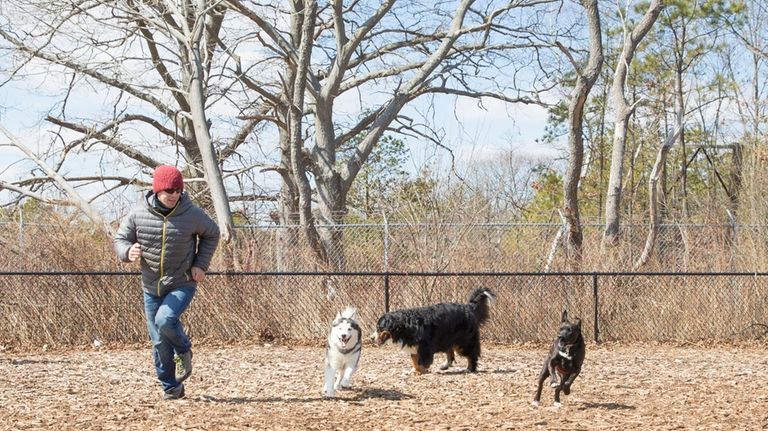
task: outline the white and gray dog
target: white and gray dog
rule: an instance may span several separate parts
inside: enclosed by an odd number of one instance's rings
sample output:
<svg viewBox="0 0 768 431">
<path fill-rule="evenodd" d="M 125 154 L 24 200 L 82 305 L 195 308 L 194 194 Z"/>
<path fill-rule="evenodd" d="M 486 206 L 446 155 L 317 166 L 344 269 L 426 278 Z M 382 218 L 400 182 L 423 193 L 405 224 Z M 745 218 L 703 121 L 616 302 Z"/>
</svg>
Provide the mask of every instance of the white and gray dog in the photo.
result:
<svg viewBox="0 0 768 431">
<path fill-rule="evenodd" d="M 343 388 L 349 388 L 351 384 L 351 377 L 357 367 L 361 353 L 362 344 L 360 327 L 357 321 L 357 309 L 348 306 L 344 311 L 338 313 L 332 323 L 330 332 L 327 340 L 325 364 L 325 379 L 323 391 L 323 395 L 327 397 L 334 397 L 336 389 Z"/>
</svg>

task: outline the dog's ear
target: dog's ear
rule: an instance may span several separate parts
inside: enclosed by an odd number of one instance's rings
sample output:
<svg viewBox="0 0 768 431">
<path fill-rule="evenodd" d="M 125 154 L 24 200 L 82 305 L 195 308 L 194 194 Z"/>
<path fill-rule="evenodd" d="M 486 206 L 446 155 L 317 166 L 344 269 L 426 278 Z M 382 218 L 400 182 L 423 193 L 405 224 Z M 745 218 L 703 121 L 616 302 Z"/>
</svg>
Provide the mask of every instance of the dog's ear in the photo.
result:
<svg viewBox="0 0 768 431">
<path fill-rule="evenodd" d="M 581 318 L 576 318 L 573 324 L 581 329 L 581 322 L 582 324 Z"/>
<path fill-rule="evenodd" d="M 561 316 L 561 322 L 563 323 L 568 321 L 568 316 L 567 309 L 564 309 Z"/>
<path fill-rule="evenodd" d="M 493 303 L 496 299 L 496 295 L 490 290 L 491 289 L 485 288 L 483 294 L 488 298 L 489 302 Z"/>
</svg>

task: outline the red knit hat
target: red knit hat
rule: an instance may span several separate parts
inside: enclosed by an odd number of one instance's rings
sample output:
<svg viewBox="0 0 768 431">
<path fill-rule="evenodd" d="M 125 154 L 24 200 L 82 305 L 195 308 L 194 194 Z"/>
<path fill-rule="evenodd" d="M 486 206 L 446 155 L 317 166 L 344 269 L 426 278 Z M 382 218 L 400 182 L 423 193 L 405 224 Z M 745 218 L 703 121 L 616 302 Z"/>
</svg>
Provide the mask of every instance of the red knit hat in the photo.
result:
<svg viewBox="0 0 768 431">
<path fill-rule="evenodd" d="M 175 167 L 167 165 L 160 165 L 154 170 L 153 185 L 153 190 L 155 193 L 167 189 L 178 189 L 183 191 L 184 188 L 183 177 L 180 171 Z"/>
</svg>

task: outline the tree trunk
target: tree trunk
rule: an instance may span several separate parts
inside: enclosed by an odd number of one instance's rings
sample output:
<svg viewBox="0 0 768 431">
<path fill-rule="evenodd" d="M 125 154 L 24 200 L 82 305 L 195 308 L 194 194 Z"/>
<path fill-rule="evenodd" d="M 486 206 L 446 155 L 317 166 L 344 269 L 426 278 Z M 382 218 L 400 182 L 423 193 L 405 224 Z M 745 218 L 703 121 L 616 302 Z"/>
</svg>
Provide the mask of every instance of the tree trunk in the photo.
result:
<svg viewBox="0 0 768 431">
<path fill-rule="evenodd" d="M 288 131 L 281 128 L 279 132 L 279 137 L 281 156 L 280 166 L 279 170 L 282 177 L 279 201 L 278 223 L 283 227 L 277 230 L 277 238 L 276 263 L 278 271 L 293 270 L 297 247 L 299 243 L 299 193 L 295 183 L 292 171 L 290 136 Z M 287 122 L 289 116 L 285 111 L 280 114 Z M 292 82 L 290 77 L 288 82 Z"/>
<path fill-rule="evenodd" d="M 663 184 L 660 180 L 663 176 L 668 153 L 677 139 L 682 129 L 678 126 L 672 134 L 668 136 L 660 149 L 658 154 L 648 182 L 649 204 L 649 231 L 644 248 L 640 256 L 633 266 L 634 271 L 645 265 L 648 261 L 654 250 L 661 218 L 659 208 L 661 204 L 660 200 L 664 193 L 663 188 Z"/>
<path fill-rule="evenodd" d="M 743 180 L 743 145 L 739 142 L 734 142 L 732 150 L 732 159 L 728 192 L 731 222 L 734 227 L 733 232 L 727 236 L 735 242 L 737 235 L 735 227 L 739 220 L 740 198 Z"/>
<path fill-rule="evenodd" d="M 589 25 L 589 57 L 586 69 L 583 71 L 576 65 L 578 75 L 569 106 L 569 143 L 570 157 L 564 183 L 564 203 L 563 214 L 567 222 L 566 243 L 566 252 L 571 266 L 575 271 L 580 266 L 581 258 L 583 237 L 580 222 L 578 199 L 578 190 L 583 164 L 583 124 L 584 108 L 590 91 L 599 75 L 603 60 L 601 28 L 597 0 L 582 0 L 582 4 L 586 11 Z"/>
<path fill-rule="evenodd" d="M 680 198 L 683 220 L 687 220 L 690 216 L 688 208 L 687 195 L 687 161 L 685 133 L 683 132 L 679 134 L 678 139 L 680 143 L 681 160 L 680 169 Z M 685 113 L 685 101 L 682 82 L 683 78 L 683 73 L 682 68 L 679 68 L 676 74 L 676 81 L 675 85 L 676 91 L 676 108 L 678 111 L 678 118 L 681 118 Z M 681 126 L 679 123 L 677 127 Z"/>
<path fill-rule="evenodd" d="M 311 155 L 316 182 L 319 213 L 326 225 L 319 234 L 329 264 L 336 269 L 344 268 L 345 262 L 341 231 L 336 230 L 335 226 L 342 218 L 346 210 L 346 197 L 354 180 L 370 154 L 386 130 L 407 103 L 418 96 L 431 75 L 449 55 L 461 33 L 464 17 L 475 0 L 462 0 L 455 11 L 449 30 L 443 38 L 438 49 L 431 53 L 425 62 L 415 73 L 407 83 L 403 84 L 381 108 L 372 123 L 364 132 L 364 137 L 357 146 L 356 153 L 340 168 L 336 166 L 337 143 L 335 138 L 332 114 L 333 88 L 339 83 L 333 78 L 342 79 L 335 67 L 329 76 L 330 83 L 321 91 L 317 101 L 315 123 L 317 146 Z M 380 19 L 394 2 L 388 1 L 381 4 L 372 21 Z M 344 45 L 340 51 L 348 54 L 350 47 L 359 42 L 360 28 L 354 38 L 349 40 L 352 45 Z M 344 55 L 340 54 L 334 64 L 345 64 Z"/>
<path fill-rule="evenodd" d="M 336 270 L 341 270 L 345 267 L 346 263 L 342 240 L 344 233 L 335 226 L 342 223 L 346 210 L 346 194 L 342 187 L 341 176 L 337 168 L 337 163 L 334 127 L 332 112 L 332 98 L 319 97 L 315 110 L 316 141 L 315 168 L 315 175 L 317 191 L 318 213 L 323 226 L 318 229 L 318 234 L 328 259 L 328 265 Z"/>
<path fill-rule="evenodd" d="M 195 136 L 201 156 L 207 184 L 210 190 L 219 227 L 221 240 L 227 243 L 232 240 L 235 234 L 233 229 L 234 225 L 226 191 L 211 137 L 209 131 L 207 119 L 205 113 L 205 100 L 202 77 L 203 72 L 199 41 L 190 46 L 190 62 L 187 66 L 191 73 L 191 77 L 188 90 L 190 106 Z"/>
<path fill-rule="evenodd" d="M 311 248 L 315 254 L 320 264 L 325 267 L 328 263 L 327 253 L 321 243 L 316 229 L 311 206 L 311 187 L 307 178 L 304 160 L 302 125 L 304 101 L 304 95 L 312 45 L 315 15 L 317 4 L 312 0 L 305 0 L 303 8 L 299 11 L 302 21 L 302 34 L 298 51 L 298 61 L 293 88 L 292 102 L 290 106 L 289 119 L 291 158 L 291 165 L 294 181 L 298 189 L 299 213 L 301 225 Z"/>
<path fill-rule="evenodd" d="M 622 193 L 623 165 L 626 149 L 626 142 L 629 122 L 636 105 L 630 106 L 626 99 L 625 92 L 625 85 L 630 66 L 637 47 L 656 21 L 664 6 L 662 0 L 653 0 L 640 23 L 630 32 L 625 27 L 623 47 L 614 75 L 610 95 L 616 114 L 610 171 L 605 210 L 605 229 L 603 239 L 603 246 L 608 245 L 614 246 L 618 243 L 620 223 L 620 204 Z"/>
</svg>

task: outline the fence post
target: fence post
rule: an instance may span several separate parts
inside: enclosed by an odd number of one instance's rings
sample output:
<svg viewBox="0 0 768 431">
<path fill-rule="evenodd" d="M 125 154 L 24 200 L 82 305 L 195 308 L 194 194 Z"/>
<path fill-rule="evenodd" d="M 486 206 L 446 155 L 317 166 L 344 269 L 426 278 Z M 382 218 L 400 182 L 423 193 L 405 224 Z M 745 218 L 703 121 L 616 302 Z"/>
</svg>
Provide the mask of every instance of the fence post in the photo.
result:
<svg viewBox="0 0 768 431">
<path fill-rule="evenodd" d="M 24 213 L 23 206 L 19 206 L 19 211 L 18 237 L 18 245 L 19 253 L 21 258 L 21 262 L 24 262 L 22 268 L 27 269 L 28 267 L 26 263 L 25 256 L 26 255 L 24 247 L 24 242 L 25 238 L 24 237 Z"/>
<path fill-rule="evenodd" d="M 385 273 L 384 278 L 384 309 L 385 307 L 384 313 L 388 313 L 390 309 L 390 278 L 389 273 Z"/>
<path fill-rule="evenodd" d="M 593 315 L 594 323 L 594 341 L 599 344 L 599 340 L 598 311 L 598 277 L 597 273 L 593 273 L 592 279 L 593 289 L 593 301 L 594 311 Z"/>
<path fill-rule="evenodd" d="M 383 227 L 383 264 L 384 268 L 383 268 L 385 272 L 389 271 L 389 255 L 388 250 L 389 246 L 388 241 L 389 233 L 388 224 L 388 220 L 385 211 L 382 211 L 384 224 Z"/>
</svg>

